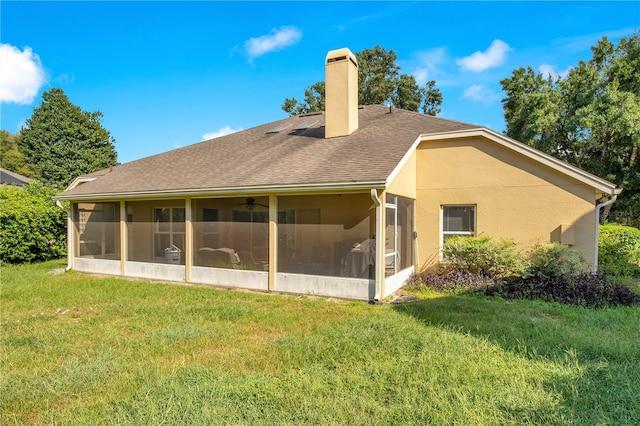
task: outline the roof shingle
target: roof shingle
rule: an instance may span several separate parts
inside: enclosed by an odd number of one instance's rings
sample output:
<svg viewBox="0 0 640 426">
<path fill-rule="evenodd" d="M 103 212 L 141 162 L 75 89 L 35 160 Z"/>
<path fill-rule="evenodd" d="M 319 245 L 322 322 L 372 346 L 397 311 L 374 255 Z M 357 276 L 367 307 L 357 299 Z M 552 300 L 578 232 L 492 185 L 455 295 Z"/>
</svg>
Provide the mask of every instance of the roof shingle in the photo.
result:
<svg viewBox="0 0 640 426">
<path fill-rule="evenodd" d="M 61 193 L 62 199 L 76 196 L 184 191 L 215 190 L 244 187 L 251 188 L 282 186 L 331 185 L 373 182 L 384 182 L 421 134 L 473 129 L 479 126 L 397 109 L 391 110 L 383 104 L 359 108 L 359 128 L 349 136 L 324 139 L 324 114 L 291 117 L 274 122 L 113 167 L 112 171 L 95 180 Z M 312 119 L 319 121 L 306 130 L 293 130 L 298 124 Z M 275 127 L 292 124 L 280 132 L 270 133 Z"/>
</svg>

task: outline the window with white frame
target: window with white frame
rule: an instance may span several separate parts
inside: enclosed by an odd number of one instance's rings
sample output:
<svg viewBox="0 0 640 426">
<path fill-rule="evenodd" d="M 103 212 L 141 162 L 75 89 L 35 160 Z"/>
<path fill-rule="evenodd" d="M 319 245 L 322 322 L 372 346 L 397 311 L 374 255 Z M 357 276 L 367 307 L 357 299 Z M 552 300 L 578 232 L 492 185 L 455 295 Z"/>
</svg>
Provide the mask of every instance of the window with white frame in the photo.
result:
<svg viewBox="0 0 640 426">
<path fill-rule="evenodd" d="M 165 249 L 174 246 L 178 247 L 181 251 L 184 251 L 185 245 L 185 208 L 181 207 L 161 207 L 153 209 L 154 230 L 154 258 L 161 258 L 165 256 Z"/>
<path fill-rule="evenodd" d="M 475 236 L 476 228 L 476 205 L 449 205 L 441 207 L 442 219 L 442 228 L 441 243 L 443 243 L 447 238 L 459 236 Z"/>
</svg>

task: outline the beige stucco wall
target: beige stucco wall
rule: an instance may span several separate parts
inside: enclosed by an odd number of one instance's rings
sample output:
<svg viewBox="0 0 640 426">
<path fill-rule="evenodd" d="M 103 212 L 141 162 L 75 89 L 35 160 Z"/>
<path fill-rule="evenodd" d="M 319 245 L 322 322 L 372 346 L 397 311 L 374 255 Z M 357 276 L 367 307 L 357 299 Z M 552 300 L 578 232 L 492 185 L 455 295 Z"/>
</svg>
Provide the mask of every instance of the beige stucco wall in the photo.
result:
<svg viewBox="0 0 640 426">
<path fill-rule="evenodd" d="M 565 233 L 565 241 L 574 234 L 574 247 L 582 253 L 589 264 L 593 264 L 594 254 L 595 220 L 595 190 L 589 186 L 487 139 L 478 137 L 443 141 L 427 141 L 420 144 L 417 151 L 416 221 L 419 245 L 419 267 L 438 258 L 440 244 L 441 205 L 476 205 L 476 234 L 512 239 L 521 245 L 531 245 L 537 242 L 548 242 L 559 238 L 561 228 L 573 227 L 575 232 Z"/>
<path fill-rule="evenodd" d="M 389 184 L 387 191 L 389 193 L 402 196 L 413 199 L 416 199 L 416 175 L 417 153 L 413 152 L 407 159 L 407 160 L 402 166 L 396 175 Z"/>
</svg>

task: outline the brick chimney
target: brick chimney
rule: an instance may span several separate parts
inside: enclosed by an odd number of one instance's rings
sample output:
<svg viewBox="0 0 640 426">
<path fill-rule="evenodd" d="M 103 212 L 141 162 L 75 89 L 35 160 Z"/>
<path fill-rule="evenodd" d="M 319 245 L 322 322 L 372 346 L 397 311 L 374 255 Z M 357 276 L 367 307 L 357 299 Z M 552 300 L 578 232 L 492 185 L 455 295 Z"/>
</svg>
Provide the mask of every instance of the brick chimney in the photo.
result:
<svg viewBox="0 0 640 426">
<path fill-rule="evenodd" d="M 347 48 L 328 51 L 325 64 L 325 138 L 351 135 L 358 127 L 358 65 L 355 55 Z"/>
</svg>

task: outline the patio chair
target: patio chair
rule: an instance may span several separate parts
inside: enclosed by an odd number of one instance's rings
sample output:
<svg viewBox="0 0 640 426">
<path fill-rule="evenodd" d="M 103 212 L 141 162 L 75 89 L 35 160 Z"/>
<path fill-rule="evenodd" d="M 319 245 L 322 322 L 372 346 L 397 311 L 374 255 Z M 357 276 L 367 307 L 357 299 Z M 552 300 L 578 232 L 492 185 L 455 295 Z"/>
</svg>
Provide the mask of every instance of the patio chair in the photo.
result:
<svg viewBox="0 0 640 426">
<path fill-rule="evenodd" d="M 238 255 L 241 267 L 243 266 L 244 268 L 252 270 L 259 270 L 258 265 L 255 261 L 252 253 L 247 251 L 238 251 Z"/>
</svg>

